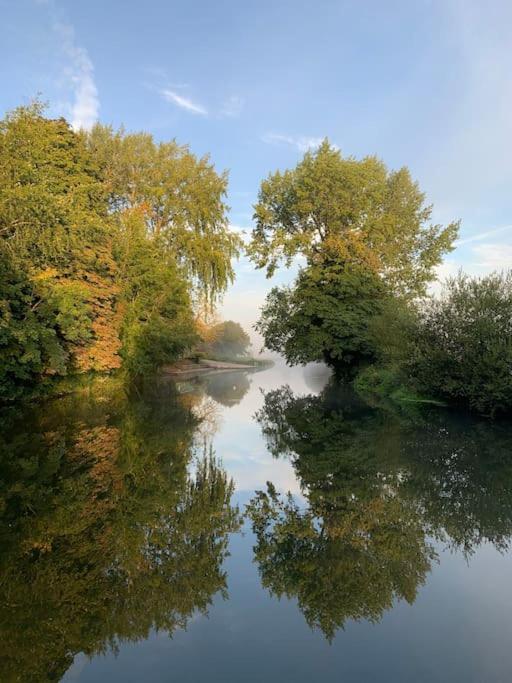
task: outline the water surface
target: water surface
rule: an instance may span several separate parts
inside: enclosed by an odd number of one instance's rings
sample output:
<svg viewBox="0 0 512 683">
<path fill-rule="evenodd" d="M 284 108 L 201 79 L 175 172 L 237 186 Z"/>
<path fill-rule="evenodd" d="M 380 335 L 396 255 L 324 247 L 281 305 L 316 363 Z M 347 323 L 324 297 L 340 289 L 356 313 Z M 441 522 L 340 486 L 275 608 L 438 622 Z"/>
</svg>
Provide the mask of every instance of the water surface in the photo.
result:
<svg viewBox="0 0 512 683">
<path fill-rule="evenodd" d="M 322 367 L 291 370 L 280 366 L 257 373 L 228 372 L 176 383 L 164 381 L 128 397 L 114 379 L 99 380 L 75 394 L 24 412 L 10 411 L 2 416 L 0 447 L 0 681 L 176 681 L 183 682 L 274 681 L 509 681 L 512 668 L 512 556 L 509 551 L 512 528 L 512 428 L 504 424 L 490 424 L 438 411 L 398 410 L 390 406 L 371 407 L 331 381 Z"/>
</svg>

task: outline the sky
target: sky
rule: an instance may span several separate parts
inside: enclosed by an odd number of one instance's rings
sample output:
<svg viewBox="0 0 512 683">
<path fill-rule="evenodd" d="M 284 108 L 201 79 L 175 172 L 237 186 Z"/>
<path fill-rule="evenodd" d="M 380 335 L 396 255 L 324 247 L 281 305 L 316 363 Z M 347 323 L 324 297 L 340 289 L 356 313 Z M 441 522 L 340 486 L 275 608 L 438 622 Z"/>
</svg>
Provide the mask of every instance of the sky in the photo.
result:
<svg viewBox="0 0 512 683">
<path fill-rule="evenodd" d="M 200 155 L 209 154 L 218 171 L 229 170 L 229 220 L 236 229 L 249 234 L 259 183 L 271 172 L 293 166 L 326 135 L 346 156 L 378 155 L 391 169 L 407 165 L 434 207 L 434 222 L 462 221 L 457 249 L 446 257 L 438 272 L 441 278 L 463 269 L 475 275 L 512 266 L 512 2 L 508 0 L 309 0 L 216 0 L 0 0 L 0 114 L 39 96 L 49 103 L 50 115 L 64 115 L 76 127 L 90 128 L 96 120 L 131 130 L 148 130 L 159 140 L 176 139 Z M 256 319 L 266 292 L 274 285 L 291 281 L 295 271 L 281 270 L 270 282 L 243 257 L 236 265 L 237 281 L 225 297 L 220 313 L 250 326 Z"/>
</svg>

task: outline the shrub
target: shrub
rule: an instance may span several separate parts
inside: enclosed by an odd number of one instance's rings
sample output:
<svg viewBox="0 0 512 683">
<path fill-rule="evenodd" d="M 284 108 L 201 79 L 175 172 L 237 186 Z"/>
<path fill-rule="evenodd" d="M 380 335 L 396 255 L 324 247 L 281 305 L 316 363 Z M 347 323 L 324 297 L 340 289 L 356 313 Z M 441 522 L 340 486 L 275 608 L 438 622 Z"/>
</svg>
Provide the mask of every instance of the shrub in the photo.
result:
<svg viewBox="0 0 512 683">
<path fill-rule="evenodd" d="M 478 279 L 461 274 L 447 281 L 441 297 L 431 299 L 420 313 L 416 335 L 411 357 L 408 363 L 409 369 L 421 389 L 458 403 L 487 416 L 512 411 L 512 271 L 505 274 L 494 274 Z"/>
</svg>

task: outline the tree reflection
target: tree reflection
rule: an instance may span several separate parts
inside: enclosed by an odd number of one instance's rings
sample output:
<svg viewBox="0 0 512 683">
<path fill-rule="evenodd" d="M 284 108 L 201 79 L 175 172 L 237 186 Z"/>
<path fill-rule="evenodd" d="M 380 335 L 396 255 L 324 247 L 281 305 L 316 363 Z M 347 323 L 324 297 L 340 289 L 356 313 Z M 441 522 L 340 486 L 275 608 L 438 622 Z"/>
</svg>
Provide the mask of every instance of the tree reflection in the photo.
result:
<svg viewBox="0 0 512 683">
<path fill-rule="evenodd" d="M 219 403 L 227 407 L 237 405 L 241 401 L 248 391 L 250 387 L 250 378 L 247 372 L 237 371 L 231 372 L 219 372 L 212 374 L 205 378 L 205 392 L 212 398 Z"/>
<path fill-rule="evenodd" d="M 329 639 L 349 618 L 375 621 L 400 598 L 412 603 L 436 556 L 432 544 L 437 539 L 470 555 L 482 541 L 490 541 L 500 550 L 507 548 L 512 532 L 512 468 L 510 427 L 473 422 L 435 411 L 423 419 L 411 419 L 371 409 L 341 387 L 330 384 L 320 396 L 295 396 L 288 387 L 266 393 L 264 406 L 257 416 L 271 452 L 277 457 L 288 455 L 294 464 L 306 503 L 301 506 L 290 497 L 282 497 L 270 483 L 266 492 L 258 492 L 248 508 L 257 542 L 255 553 L 263 584 L 275 594 L 296 597 L 309 625 L 320 628 Z"/>
<path fill-rule="evenodd" d="M 239 513 L 229 504 L 234 486 L 211 453 L 204 454 L 193 463 L 197 418 L 177 400 L 169 384 L 136 399 L 127 399 L 115 384 L 106 381 L 102 389 L 63 399 L 40 410 L 29 424 L 26 416 L 12 416 L 4 426 L 0 454 L 0 599 L 3 605 L 0 617 L 1 681 L 59 680 L 79 651 L 91 655 L 116 648 L 119 641 L 144 639 L 153 628 L 170 633 L 183 626 L 196 610 L 206 611 L 215 593 L 226 591 L 226 578 L 222 566 L 227 550 L 227 535 L 239 525 Z"/>
</svg>

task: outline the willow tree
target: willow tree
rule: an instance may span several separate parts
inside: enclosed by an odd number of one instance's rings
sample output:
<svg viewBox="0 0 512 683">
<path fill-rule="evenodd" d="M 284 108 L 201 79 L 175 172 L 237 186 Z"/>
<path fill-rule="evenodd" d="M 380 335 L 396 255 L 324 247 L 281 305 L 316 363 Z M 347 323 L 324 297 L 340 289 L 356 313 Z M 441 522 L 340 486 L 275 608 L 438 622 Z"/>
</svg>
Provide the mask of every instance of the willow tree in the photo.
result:
<svg viewBox="0 0 512 683">
<path fill-rule="evenodd" d="M 73 131 L 66 119 L 48 119 L 40 102 L 11 111 L 0 123 L 0 401 L 9 400 L 46 382 L 48 378 L 73 372 L 110 370 L 123 364 L 130 376 L 145 375 L 164 363 L 171 363 L 191 347 L 196 338 L 192 303 L 196 297 L 212 306 L 233 279 L 232 259 L 238 252 L 239 238 L 227 228 L 225 197 L 227 174 L 218 174 L 207 157 L 199 158 L 173 141 L 157 144 L 149 134 L 126 134 L 98 125 L 91 134 Z"/>
<path fill-rule="evenodd" d="M 101 161 L 106 177 L 112 214 L 122 217 L 125 212 L 136 209 L 141 213 L 146 233 L 161 249 L 173 257 L 193 286 L 197 296 L 213 304 L 232 281 L 234 274 L 231 261 L 238 254 L 240 239 L 237 234 L 229 230 L 225 200 L 228 179 L 226 172 L 218 174 L 208 156 L 196 157 L 187 146 L 177 144 L 175 140 L 159 143 L 148 133 L 127 133 L 123 130 L 115 131 L 109 126 L 96 125 L 88 137 L 88 143 L 96 158 Z"/>
</svg>

